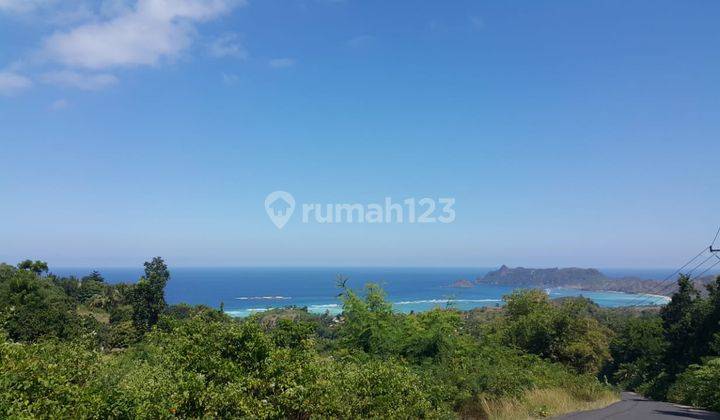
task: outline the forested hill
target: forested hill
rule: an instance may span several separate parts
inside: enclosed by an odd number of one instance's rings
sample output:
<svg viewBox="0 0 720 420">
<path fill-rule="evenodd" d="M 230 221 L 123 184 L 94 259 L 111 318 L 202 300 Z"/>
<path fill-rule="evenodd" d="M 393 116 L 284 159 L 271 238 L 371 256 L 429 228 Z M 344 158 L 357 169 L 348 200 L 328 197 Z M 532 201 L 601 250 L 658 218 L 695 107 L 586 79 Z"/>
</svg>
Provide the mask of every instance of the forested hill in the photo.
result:
<svg viewBox="0 0 720 420">
<path fill-rule="evenodd" d="M 635 277 L 611 278 L 594 268 L 554 268 L 542 269 L 518 267 L 513 269 L 504 265 L 497 270 L 492 271 L 477 280 L 477 284 L 487 284 L 520 287 L 546 288 L 551 287 L 563 287 L 594 291 L 614 291 L 630 293 L 655 293 L 669 296 L 677 290 L 676 285 L 670 286 L 668 282 L 657 280 L 642 279 Z M 698 286 L 707 283 L 709 277 L 697 280 Z"/>
</svg>

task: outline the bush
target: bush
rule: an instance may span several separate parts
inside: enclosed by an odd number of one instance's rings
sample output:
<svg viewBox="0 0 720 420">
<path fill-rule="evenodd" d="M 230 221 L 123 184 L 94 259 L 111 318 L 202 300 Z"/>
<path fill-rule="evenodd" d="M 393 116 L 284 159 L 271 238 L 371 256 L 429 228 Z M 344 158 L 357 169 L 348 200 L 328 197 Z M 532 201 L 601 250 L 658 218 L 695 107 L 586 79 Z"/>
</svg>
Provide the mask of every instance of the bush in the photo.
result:
<svg viewBox="0 0 720 420">
<path fill-rule="evenodd" d="M 611 332 L 588 314 L 587 302 L 583 300 L 566 299 L 559 305 L 554 305 L 543 291 L 535 290 L 519 290 L 503 298 L 507 301 L 508 320 L 504 336 L 505 343 L 531 353 L 536 354 L 553 361 L 561 362 L 581 373 L 597 373 L 609 357 L 608 345 Z"/>
<path fill-rule="evenodd" d="M 57 338 L 66 339 L 79 336 L 82 330 L 80 319 L 75 313 L 75 307 L 72 301 L 61 289 L 45 278 L 41 278 L 33 272 L 24 270 L 16 270 L 8 274 L 0 284 L 0 320 L 10 339 L 17 341 L 30 342 L 45 338 Z"/>
<path fill-rule="evenodd" d="M 676 402 L 705 408 L 716 411 L 720 411 L 720 357 L 709 359 L 701 365 L 692 365 L 684 372 L 679 377 L 668 393 L 669 399 Z"/>
<path fill-rule="evenodd" d="M 87 390 L 85 386 L 90 379 L 96 376 L 99 367 L 100 355 L 83 344 L 68 342 L 49 341 L 36 344 L 24 344 L 8 342 L 4 340 L 0 344 L 0 363 L 2 370 L 0 377 L 0 417 L 6 418 L 21 417 L 43 418 L 56 417 L 71 418 L 85 416 L 89 414 L 83 407 L 82 402 L 85 398 Z"/>
</svg>

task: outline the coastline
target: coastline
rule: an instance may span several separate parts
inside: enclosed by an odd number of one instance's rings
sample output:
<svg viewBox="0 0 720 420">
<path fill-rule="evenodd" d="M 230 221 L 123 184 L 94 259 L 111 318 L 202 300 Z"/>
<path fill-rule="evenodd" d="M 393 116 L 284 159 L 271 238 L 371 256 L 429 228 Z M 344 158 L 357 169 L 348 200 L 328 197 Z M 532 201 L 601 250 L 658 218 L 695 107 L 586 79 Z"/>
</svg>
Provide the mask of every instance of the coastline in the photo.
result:
<svg viewBox="0 0 720 420">
<path fill-rule="evenodd" d="M 577 288 L 560 287 L 544 289 L 552 299 L 571 297 L 587 297 L 602 307 L 630 307 L 647 300 L 647 306 L 660 306 L 669 302 L 670 298 L 658 294 L 629 293 L 618 291 L 596 291 Z M 391 301 L 394 311 L 400 313 L 422 312 L 438 308 L 444 308 L 449 307 L 461 310 L 471 310 L 477 308 L 503 306 L 502 296 L 475 298 L 464 296 L 452 297 L 431 297 L 420 299 L 404 298 L 400 296 L 392 296 L 396 299 Z M 313 302 L 283 296 L 284 304 L 269 305 L 262 307 L 256 305 L 252 307 L 227 309 L 226 313 L 232 316 L 241 318 L 266 311 L 293 307 L 298 308 L 306 308 L 310 313 L 336 315 L 342 313 L 342 303 L 338 301 L 332 302 L 321 300 Z"/>
</svg>

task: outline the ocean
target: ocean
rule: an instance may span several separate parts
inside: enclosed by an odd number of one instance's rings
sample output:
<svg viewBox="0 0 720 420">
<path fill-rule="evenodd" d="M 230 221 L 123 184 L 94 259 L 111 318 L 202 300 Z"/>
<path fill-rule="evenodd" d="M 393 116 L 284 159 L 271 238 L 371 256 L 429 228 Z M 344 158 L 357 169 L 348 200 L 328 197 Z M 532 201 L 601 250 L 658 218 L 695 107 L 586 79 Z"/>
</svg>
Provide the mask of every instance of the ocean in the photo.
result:
<svg viewBox="0 0 720 420">
<path fill-rule="evenodd" d="M 401 312 L 424 311 L 437 307 L 451 307 L 466 310 L 478 307 L 502 305 L 502 296 L 511 292 L 514 288 L 499 286 L 476 286 L 472 288 L 453 288 L 448 286 L 459 279 L 473 280 L 496 268 L 253 268 L 171 268 L 171 278 L 166 289 L 166 300 L 172 304 L 180 303 L 199 304 L 217 307 L 223 302 L 226 313 L 240 317 L 269 309 L 290 306 L 307 307 L 310 312 L 338 314 L 341 310 L 341 303 L 337 296 L 340 291 L 335 283 L 338 275 L 348 278 L 347 286 L 360 291 L 368 283 L 376 283 L 382 286 L 395 310 Z M 569 289 L 547 289 L 551 298 L 582 295 L 605 307 L 629 306 L 642 301 L 647 304 L 664 304 L 668 300 L 664 297 L 613 292 L 592 292 Z M 96 269 L 111 283 L 134 282 L 142 275 L 142 268 L 87 268 L 71 267 L 51 270 L 56 274 L 66 276 L 73 275 L 81 277 Z M 653 269 L 646 270 L 628 269 L 606 269 L 602 272 L 612 277 L 635 276 L 646 278 L 664 278 L 673 270 Z"/>
</svg>

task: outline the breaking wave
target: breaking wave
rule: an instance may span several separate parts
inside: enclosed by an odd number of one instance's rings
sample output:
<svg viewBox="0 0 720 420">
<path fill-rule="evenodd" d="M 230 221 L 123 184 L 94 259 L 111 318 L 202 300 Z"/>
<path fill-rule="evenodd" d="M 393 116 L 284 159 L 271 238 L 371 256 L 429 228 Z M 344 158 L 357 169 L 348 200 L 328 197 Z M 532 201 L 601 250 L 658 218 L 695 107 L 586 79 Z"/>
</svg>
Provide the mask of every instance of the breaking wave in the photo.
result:
<svg viewBox="0 0 720 420">
<path fill-rule="evenodd" d="M 291 299 L 291 297 L 283 296 L 244 296 L 242 297 L 236 297 L 237 300 L 287 300 Z"/>
<path fill-rule="evenodd" d="M 317 304 L 313 305 L 310 305 L 309 304 L 308 309 L 327 309 L 336 308 L 340 306 L 339 304 Z"/>
<path fill-rule="evenodd" d="M 502 302 L 502 299 L 427 299 L 429 300 L 424 300 L 404 301 L 394 302 L 395 305 L 407 305 L 429 303 L 472 303 L 495 302 Z"/>
</svg>

